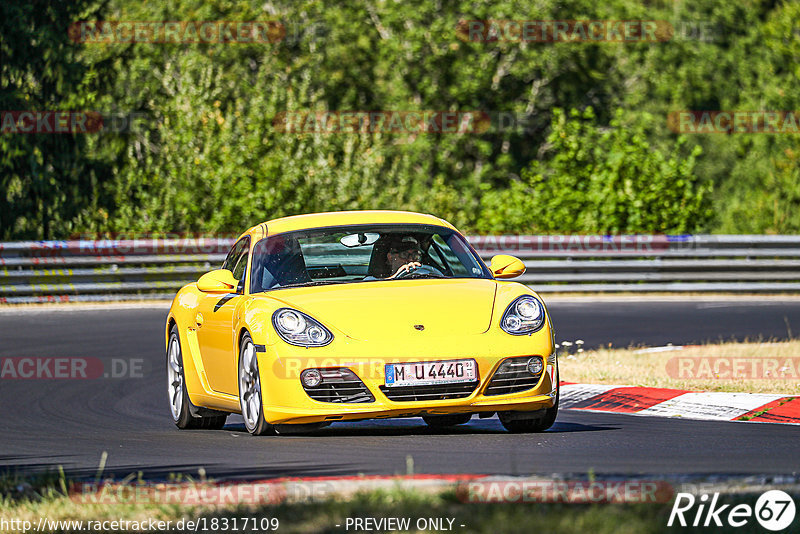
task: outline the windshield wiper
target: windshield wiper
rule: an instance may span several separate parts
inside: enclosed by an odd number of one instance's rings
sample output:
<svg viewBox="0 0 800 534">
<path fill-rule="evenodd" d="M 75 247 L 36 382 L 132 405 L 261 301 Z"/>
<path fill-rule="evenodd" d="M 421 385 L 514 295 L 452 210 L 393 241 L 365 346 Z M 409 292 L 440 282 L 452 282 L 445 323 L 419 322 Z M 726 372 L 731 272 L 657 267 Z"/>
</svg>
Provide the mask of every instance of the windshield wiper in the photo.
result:
<svg viewBox="0 0 800 534">
<path fill-rule="evenodd" d="M 402 278 L 406 279 L 411 279 L 432 278 L 446 278 L 446 276 L 442 274 L 434 273 L 413 273 Z"/>
<path fill-rule="evenodd" d="M 305 287 L 336 284 L 350 282 L 350 280 L 340 280 L 338 281 L 317 281 L 303 282 L 276 286 L 272 289 L 278 289 L 296 287 Z"/>
</svg>

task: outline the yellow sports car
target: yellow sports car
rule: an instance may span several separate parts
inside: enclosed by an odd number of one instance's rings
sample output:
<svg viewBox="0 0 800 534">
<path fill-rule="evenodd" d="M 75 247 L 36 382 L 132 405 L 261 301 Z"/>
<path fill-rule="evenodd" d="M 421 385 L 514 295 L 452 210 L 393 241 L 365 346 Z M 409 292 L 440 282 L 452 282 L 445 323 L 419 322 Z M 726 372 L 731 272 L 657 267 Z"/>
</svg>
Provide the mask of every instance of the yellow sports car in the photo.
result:
<svg viewBox="0 0 800 534">
<path fill-rule="evenodd" d="M 312 214 L 282 218 L 253 226 L 236 241 L 222 266 L 179 290 L 171 305 L 166 324 L 168 391 L 173 420 L 179 428 L 221 428 L 230 413 L 241 413 L 250 434 L 303 432 L 339 421 L 419 416 L 430 426 L 444 427 L 467 423 L 474 414 L 482 418 L 498 414 L 501 424 L 511 432 L 540 432 L 550 427 L 556 418 L 559 398 L 558 373 L 551 320 L 540 297 L 523 284 L 504 280 L 521 275 L 526 268 L 519 259 L 505 255 L 494 256 L 488 268 L 466 240 L 451 224 L 434 216 L 401 211 L 360 211 Z"/>
</svg>

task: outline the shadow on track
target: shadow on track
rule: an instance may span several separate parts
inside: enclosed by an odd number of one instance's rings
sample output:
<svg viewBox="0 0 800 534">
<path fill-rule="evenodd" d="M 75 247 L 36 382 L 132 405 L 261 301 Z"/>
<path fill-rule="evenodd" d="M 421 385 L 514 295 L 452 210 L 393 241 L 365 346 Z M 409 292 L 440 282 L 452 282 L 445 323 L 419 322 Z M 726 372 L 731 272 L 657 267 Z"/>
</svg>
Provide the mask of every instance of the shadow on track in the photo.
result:
<svg viewBox="0 0 800 534">
<path fill-rule="evenodd" d="M 276 439 L 286 439 L 294 437 L 329 437 L 402 436 L 439 436 L 494 435 L 511 434 L 502 427 L 497 417 L 482 419 L 474 418 L 467 424 L 444 428 L 435 428 L 427 426 L 421 418 L 416 418 L 385 420 L 375 420 L 352 422 L 337 422 L 327 427 L 307 432 L 281 436 L 272 436 Z M 546 434 L 616 430 L 620 427 L 564 422 L 557 422 L 546 433 Z M 238 432 L 244 434 L 248 433 L 243 423 L 229 423 L 224 427 L 223 432 Z"/>
<path fill-rule="evenodd" d="M 182 480 L 200 480 L 199 470 L 203 469 L 207 478 L 211 479 L 240 481 L 269 479 L 289 476 L 306 477 L 343 476 L 353 473 L 353 467 L 345 464 L 321 464 L 316 461 L 315 465 L 302 465 L 294 463 L 279 467 L 271 466 L 259 466 L 244 468 L 235 468 L 228 466 L 203 465 L 190 463 L 163 465 L 119 465 L 104 469 L 102 479 L 121 480 L 132 475 L 137 479 L 141 473 L 141 479 L 151 481 L 170 481 L 175 474 L 183 474 Z M 7 465 L 0 468 L 0 475 L 43 476 L 58 476 L 61 463 L 56 462 L 41 462 L 22 465 Z M 64 468 L 64 474 L 70 480 L 94 480 L 97 476 L 97 468 Z"/>
</svg>

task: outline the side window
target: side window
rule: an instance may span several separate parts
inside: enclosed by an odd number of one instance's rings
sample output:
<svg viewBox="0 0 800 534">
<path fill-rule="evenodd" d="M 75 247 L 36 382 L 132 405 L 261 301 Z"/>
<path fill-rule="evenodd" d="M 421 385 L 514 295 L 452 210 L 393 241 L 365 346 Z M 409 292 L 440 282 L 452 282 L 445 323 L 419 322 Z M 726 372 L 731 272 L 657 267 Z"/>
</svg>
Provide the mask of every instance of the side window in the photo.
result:
<svg viewBox="0 0 800 534">
<path fill-rule="evenodd" d="M 248 246 L 245 246 L 242 252 L 238 258 L 237 262 L 232 271 L 234 278 L 241 281 L 244 277 L 248 259 Z"/>
<path fill-rule="evenodd" d="M 239 254 L 244 239 L 243 239 L 235 243 L 227 255 L 220 269 L 226 269 L 232 271 L 236 258 Z"/>
<path fill-rule="evenodd" d="M 467 276 L 467 268 L 451 247 L 450 244 L 459 244 L 457 240 L 451 235 L 446 242 L 440 235 L 436 234 L 433 238 L 432 246 L 436 248 L 439 253 L 439 257 L 443 258 L 443 259 L 453 276 L 458 277 L 463 276 Z"/>
<path fill-rule="evenodd" d="M 430 260 L 434 267 L 442 272 L 446 272 L 447 270 L 443 261 L 440 253 L 436 246 L 432 242 L 428 248 L 426 252 L 427 256 Z"/>
<path fill-rule="evenodd" d="M 244 277 L 245 271 L 247 264 L 249 244 L 249 237 L 245 237 L 236 243 L 229 253 L 222 267 L 224 269 L 230 270 L 233 274 L 234 278 L 241 281 Z"/>
</svg>

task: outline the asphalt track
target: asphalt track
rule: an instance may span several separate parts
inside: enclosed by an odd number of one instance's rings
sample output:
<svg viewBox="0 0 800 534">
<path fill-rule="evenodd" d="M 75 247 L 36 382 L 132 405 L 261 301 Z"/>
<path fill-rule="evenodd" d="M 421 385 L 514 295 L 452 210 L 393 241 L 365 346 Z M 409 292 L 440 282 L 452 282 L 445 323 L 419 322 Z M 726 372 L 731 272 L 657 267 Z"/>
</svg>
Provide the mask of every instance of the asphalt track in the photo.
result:
<svg viewBox="0 0 800 534">
<path fill-rule="evenodd" d="M 175 472 L 195 473 L 202 466 L 209 475 L 228 479 L 369 474 L 406 474 L 410 456 L 415 473 L 477 473 L 518 475 L 587 474 L 613 476 L 800 475 L 800 427 L 785 425 L 694 421 L 562 410 L 554 427 L 544 434 L 512 435 L 505 432 L 496 418 L 472 421 L 468 425 L 445 432 L 429 430 L 419 418 L 335 424 L 313 435 L 250 437 L 238 416 L 232 416 L 222 431 L 178 431 L 170 421 L 166 399 L 162 332 L 166 309 L 113 309 L 75 311 L 46 309 L 32 311 L 0 312 L 0 357 L 52 356 L 144 359 L 143 374 L 140 378 L 79 380 L 0 380 L 0 470 L 45 471 L 61 465 L 74 476 L 94 476 L 103 451 L 108 453 L 106 471 L 121 477 L 140 470 L 145 477 L 158 479 Z M 554 301 L 549 306 L 560 340 L 583 339 L 587 346 L 685 344 L 724 339 L 786 339 L 791 328 L 800 334 L 800 300 L 764 300 L 753 302 L 741 300 L 620 302 Z"/>
</svg>

